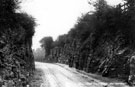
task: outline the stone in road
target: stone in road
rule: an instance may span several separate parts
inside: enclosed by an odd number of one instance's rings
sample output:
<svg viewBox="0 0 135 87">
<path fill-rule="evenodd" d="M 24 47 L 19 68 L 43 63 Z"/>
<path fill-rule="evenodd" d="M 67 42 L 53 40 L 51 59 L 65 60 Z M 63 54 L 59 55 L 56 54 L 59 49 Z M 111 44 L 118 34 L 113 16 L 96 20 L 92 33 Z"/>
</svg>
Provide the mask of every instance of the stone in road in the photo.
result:
<svg viewBox="0 0 135 87">
<path fill-rule="evenodd" d="M 129 87 L 127 86 L 109 86 L 108 84 L 108 86 L 104 84 L 100 84 L 102 83 L 96 81 L 94 78 L 90 77 L 86 79 L 84 76 L 76 72 L 74 72 L 71 70 L 69 70 L 56 64 L 44 63 L 42 63 L 36 62 L 36 68 L 38 68 L 42 69 L 43 73 L 44 73 L 43 80 L 44 83 L 42 83 L 41 87 Z"/>
</svg>

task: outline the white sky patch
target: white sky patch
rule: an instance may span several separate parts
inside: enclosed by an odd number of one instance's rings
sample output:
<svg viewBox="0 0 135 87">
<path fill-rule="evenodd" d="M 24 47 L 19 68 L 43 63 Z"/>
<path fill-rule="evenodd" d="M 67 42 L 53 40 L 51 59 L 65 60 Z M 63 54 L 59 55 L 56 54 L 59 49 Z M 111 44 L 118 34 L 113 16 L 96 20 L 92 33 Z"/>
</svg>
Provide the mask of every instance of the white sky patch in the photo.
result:
<svg viewBox="0 0 135 87">
<path fill-rule="evenodd" d="M 23 0 L 22 9 L 24 11 L 31 15 L 35 18 L 38 25 L 36 28 L 36 30 L 35 34 L 33 38 L 33 48 L 35 49 L 40 47 L 40 43 L 39 42 L 43 37 L 48 36 L 52 36 L 54 40 L 60 35 L 63 34 L 67 33 L 73 26 L 76 22 L 77 18 L 81 16 L 83 12 L 84 13 L 85 13 L 91 10 L 92 10 L 92 8 L 88 3 L 89 0 Z M 120 0 L 107 0 L 108 2 L 108 4 L 114 5 L 119 3 L 122 1 Z"/>
</svg>

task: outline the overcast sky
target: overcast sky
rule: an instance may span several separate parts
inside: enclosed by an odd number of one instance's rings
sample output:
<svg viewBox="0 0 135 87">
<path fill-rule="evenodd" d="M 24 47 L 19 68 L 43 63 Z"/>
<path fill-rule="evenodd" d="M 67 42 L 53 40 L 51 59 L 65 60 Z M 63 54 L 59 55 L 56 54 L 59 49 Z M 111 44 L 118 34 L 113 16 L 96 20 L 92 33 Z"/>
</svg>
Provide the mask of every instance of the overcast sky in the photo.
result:
<svg viewBox="0 0 135 87">
<path fill-rule="evenodd" d="M 77 18 L 81 16 L 82 13 L 85 13 L 93 9 L 92 8 L 88 3 L 88 0 L 24 0 L 21 6 L 22 6 L 22 10 L 33 16 L 35 18 L 38 25 L 36 28 L 36 30 L 35 34 L 33 38 L 33 48 L 35 49 L 40 47 L 40 42 L 39 44 L 40 39 L 41 39 L 46 36 L 52 36 L 54 40 L 60 35 L 63 34 L 67 33 L 73 26 L 76 22 Z M 121 2 L 121 0 L 107 0 L 109 4 L 113 5 L 117 4 Z"/>
</svg>

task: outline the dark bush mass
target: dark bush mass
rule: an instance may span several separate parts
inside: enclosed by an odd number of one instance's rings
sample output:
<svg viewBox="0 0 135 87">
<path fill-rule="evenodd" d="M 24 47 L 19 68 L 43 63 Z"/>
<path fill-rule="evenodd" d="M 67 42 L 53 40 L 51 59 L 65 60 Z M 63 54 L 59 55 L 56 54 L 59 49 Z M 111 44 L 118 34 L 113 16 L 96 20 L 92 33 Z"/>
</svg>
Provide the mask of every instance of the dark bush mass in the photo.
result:
<svg viewBox="0 0 135 87">
<path fill-rule="evenodd" d="M 0 0 L 0 39 L 0 86 L 2 83 L 2 85 L 6 84 L 11 86 L 10 87 L 14 87 L 12 86 L 19 87 L 25 87 L 28 83 L 28 78 L 32 73 L 35 67 L 34 66 L 34 60 L 32 51 L 31 47 L 32 43 L 32 37 L 34 33 L 34 28 L 36 24 L 35 23 L 34 18 L 25 13 L 18 13 L 17 14 L 16 9 L 20 8 L 18 4 L 21 2 L 17 0 Z M 9 87 L 9 86 L 4 85 L 7 87 Z"/>
<path fill-rule="evenodd" d="M 96 0 L 98 1 L 94 3 L 95 9 L 95 13 L 94 11 L 91 15 L 91 11 L 81 17 L 77 22 L 73 28 L 67 34 L 59 36 L 57 40 L 53 42 L 53 47 L 52 45 L 51 51 L 48 57 L 49 57 L 51 61 L 57 62 L 64 63 L 68 64 L 71 67 L 75 67 L 78 69 L 83 70 L 87 72 L 98 73 L 102 75 L 103 76 L 119 78 L 121 79 L 128 80 L 128 78 L 133 76 L 135 73 L 134 68 L 135 70 L 135 63 L 133 63 L 134 57 L 135 45 L 135 1 L 133 0 L 125 0 L 125 4 L 120 4 L 114 7 L 113 6 L 109 6 L 106 1 L 102 0 Z"/>
</svg>

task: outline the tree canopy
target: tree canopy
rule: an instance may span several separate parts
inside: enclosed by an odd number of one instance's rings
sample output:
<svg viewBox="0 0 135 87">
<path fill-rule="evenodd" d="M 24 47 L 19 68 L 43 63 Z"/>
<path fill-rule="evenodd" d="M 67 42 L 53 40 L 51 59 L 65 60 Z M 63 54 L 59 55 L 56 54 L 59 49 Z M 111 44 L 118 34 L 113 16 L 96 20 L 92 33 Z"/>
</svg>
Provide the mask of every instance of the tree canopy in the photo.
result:
<svg viewBox="0 0 135 87">
<path fill-rule="evenodd" d="M 45 49 L 45 57 L 49 55 L 50 54 L 50 50 L 52 47 L 53 40 L 52 37 L 45 37 L 40 40 L 41 46 L 41 47 Z"/>
<path fill-rule="evenodd" d="M 125 4 L 119 4 L 115 6 L 109 6 L 105 0 L 97 0 L 93 5 L 95 6 L 95 10 L 93 13 L 89 12 L 81 16 L 76 23 L 67 34 L 59 36 L 56 41 L 53 42 L 53 46 L 51 49 L 52 53 L 48 54 L 55 60 L 58 60 L 55 62 L 63 62 L 64 63 L 68 61 L 69 66 L 73 66 L 77 68 L 77 69 L 81 69 L 86 71 L 89 72 L 98 72 L 102 74 L 104 76 L 120 77 L 124 75 L 126 76 L 130 75 L 129 68 L 129 63 L 130 57 L 128 56 L 132 56 L 134 52 L 135 48 L 135 1 L 133 0 L 125 0 Z"/>
</svg>

